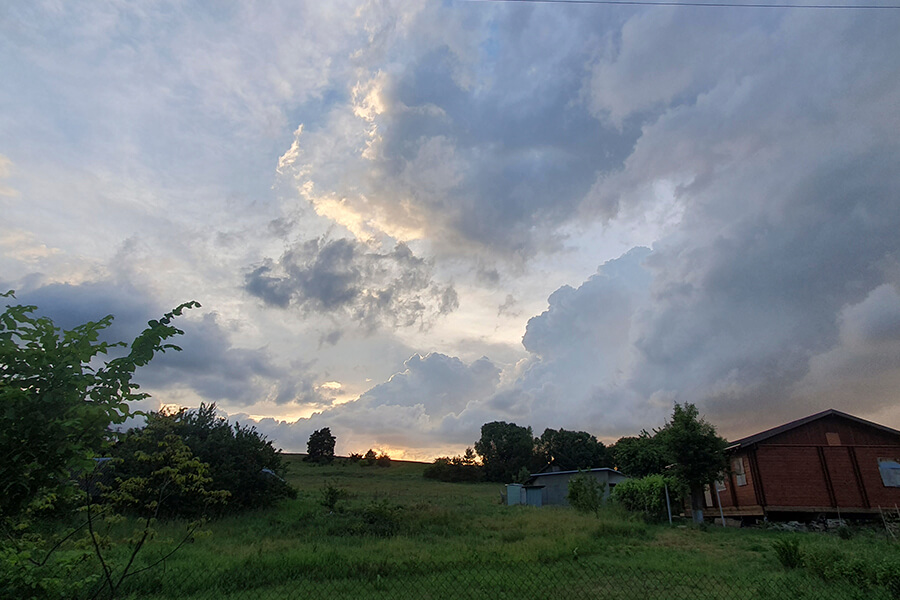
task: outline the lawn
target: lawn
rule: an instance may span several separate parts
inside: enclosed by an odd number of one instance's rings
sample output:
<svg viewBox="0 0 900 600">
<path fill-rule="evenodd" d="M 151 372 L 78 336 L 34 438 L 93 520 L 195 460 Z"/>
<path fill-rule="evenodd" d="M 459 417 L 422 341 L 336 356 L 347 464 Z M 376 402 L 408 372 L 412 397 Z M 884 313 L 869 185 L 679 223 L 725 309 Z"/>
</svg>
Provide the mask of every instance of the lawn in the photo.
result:
<svg viewBox="0 0 900 600">
<path fill-rule="evenodd" d="M 125 596 L 160 598 L 244 598 L 258 600 L 325 596 L 329 598 L 510 598 L 560 596 L 567 598 L 891 598 L 892 581 L 900 581 L 898 546 L 876 528 L 857 528 L 843 536 L 820 533 L 795 534 L 755 528 L 735 529 L 647 524 L 611 507 L 597 516 L 559 507 L 502 506 L 500 484 L 452 484 L 423 479 L 424 464 L 394 461 L 387 469 L 339 460 L 328 466 L 306 464 L 297 456 L 288 456 L 288 481 L 300 491 L 298 497 L 269 510 L 217 519 L 162 565 L 132 578 Z M 788 571 L 780 564 L 772 544 L 785 539 L 797 540 L 808 566 Z M 148 562 L 162 555 L 180 535 L 182 524 L 166 524 L 139 560 Z M 328 489 L 337 499 L 332 510 L 324 500 Z"/>
</svg>

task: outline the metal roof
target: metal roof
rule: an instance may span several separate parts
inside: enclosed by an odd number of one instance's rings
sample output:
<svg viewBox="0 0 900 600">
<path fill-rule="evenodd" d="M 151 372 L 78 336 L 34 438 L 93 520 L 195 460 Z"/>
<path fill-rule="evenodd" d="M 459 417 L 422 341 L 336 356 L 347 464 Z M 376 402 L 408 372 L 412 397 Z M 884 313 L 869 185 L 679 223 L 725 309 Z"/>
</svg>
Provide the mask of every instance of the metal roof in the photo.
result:
<svg viewBox="0 0 900 600">
<path fill-rule="evenodd" d="M 617 473 L 624 476 L 624 474 L 614 469 L 613 468 L 602 468 L 595 468 L 587 470 L 580 470 L 560 471 L 539 473 L 531 474 L 531 477 L 540 477 L 542 476 L 553 475 L 574 474 L 582 472 L 589 472 L 608 471 L 613 473 Z"/>
<path fill-rule="evenodd" d="M 788 431 L 829 416 L 835 416 L 849 420 L 866 426 L 875 428 L 893 435 L 900 436 L 900 431 L 833 409 L 830 409 L 796 420 L 732 442 L 729 445 L 727 449 L 732 450 L 756 444 L 760 442 Z"/>
</svg>

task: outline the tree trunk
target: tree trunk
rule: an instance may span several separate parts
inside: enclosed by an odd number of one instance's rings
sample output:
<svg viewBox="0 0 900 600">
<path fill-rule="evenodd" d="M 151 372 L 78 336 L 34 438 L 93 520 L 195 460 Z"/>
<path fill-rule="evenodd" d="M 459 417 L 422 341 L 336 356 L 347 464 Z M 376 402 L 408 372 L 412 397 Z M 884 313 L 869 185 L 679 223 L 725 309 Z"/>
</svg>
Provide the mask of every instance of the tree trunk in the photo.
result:
<svg viewBox="0 0 900 600">
<path fill-rule="evenodd" d="M 693 485 L 691 488 L 691 505 L 693 521 L 696 524 L 701 524 L 704 522 L 703 511 L 705 504 L 704 490 L 702 485 Z"/>
</svg>

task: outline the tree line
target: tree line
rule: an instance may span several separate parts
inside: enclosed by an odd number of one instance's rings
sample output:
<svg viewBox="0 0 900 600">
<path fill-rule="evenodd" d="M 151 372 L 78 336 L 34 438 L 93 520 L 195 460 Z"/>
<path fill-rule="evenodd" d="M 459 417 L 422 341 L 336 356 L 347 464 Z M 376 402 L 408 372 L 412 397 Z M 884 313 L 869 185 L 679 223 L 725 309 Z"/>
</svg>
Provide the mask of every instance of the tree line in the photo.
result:
<svg viewBox="0 0 900 600">
<path fill-rule="evenodd" d="M 634 479 L 666 475 L 691 495 L 693 510 L 702 509 L 704 486 L 720 478 L 728 467 L 725 454 L 726 440 L 717 434 L 714 426 L 701 417 L 696 406 L 690 403 L 675 404 L 670 418 L 663 427 L 649 432 L 643 429 L 638 435 L 621 437 L 609 447 L 588 432 L 547 429 L 538 438 L 533 435 L 532 428 L 502 421 L 484 423 L 479 440 L 461 456 L 437 458 L 424 473 L 426 477 L 447 481 L 490 481 L 502 483 L 525 482 L 531 474 L 549 469 L 569 471 L 606 467 L 613 468 Z M 653 485 L 657 487 L 660 480 L 654 478 Z M 480 458 L 480 464 L 475 458 L 475 452 Z"/>
</svg>

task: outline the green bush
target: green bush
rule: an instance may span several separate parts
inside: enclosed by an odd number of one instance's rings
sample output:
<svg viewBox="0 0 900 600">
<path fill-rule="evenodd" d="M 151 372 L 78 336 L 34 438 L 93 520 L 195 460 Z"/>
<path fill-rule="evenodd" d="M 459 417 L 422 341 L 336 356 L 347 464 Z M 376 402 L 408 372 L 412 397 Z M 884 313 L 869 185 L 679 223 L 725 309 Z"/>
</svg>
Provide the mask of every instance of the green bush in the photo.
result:
<svg viewBox="0 0 900 600">
<path fill-rule="evenodd" d="M 198 409 L 182 409 L 175 412 L 149 412 L 145 427 L 133 429 L 122 435 L 111 454 L 120 461 L 116 466 L 116 473 L 124 478 L 142 475 L 146 467 L 135 457 L 172 435 L 181 439 L 199 461 L 207 465 L 212 488 L 231 493 L 225 510 L 234 511 L 271 506 L 280 498 L 296 498 L 296 491 L 284 481 L 285 467 L 280 452 L 254 428 L 231 423 L 216 414 L 216 404 L 201 404 Z M 197 507 L 183 503 L 176 505 L 172 504 L 175 514 L 193 515 L 198 513 Z"/>
<path fill-rule="evenodd" d="M 361 518 L 365 526 L 361 533 L 378 537 L 390 537 L 398 533 L 402 523 L 401 515 L 402 507 L 385 500 L 378 502 L 374 501 L 362 508 L 358 510 L 358 514 Z"/>
<path fill-rule="evenodd" d="M 591 512 L 598 513 L 603 504 L 606 490 L 606 484 L 602 484 L 594 477 L 587 472 L 583 472 L 571 478 L 568 485 L 568 491 L 567 498 L 571 506 L 581 512 Z"/>
<path fill-rule="evenodd" d="M 772 545 L 778 560 L 782 566 L 788 569 L 795 569 L 803 566 L 805 562 L 804 553 L 799 544 L 799 540 L 794 538 L 777 540 Z"/>
<path fill-rule="evenodd" d="M 661 521 L 667 518 L 666 493 L 666 487 L 668 483 L 672 503 L 675 503 L 674 492 L 678 488 L 676 482 L 661 475 L 651 475 L 643 478 L 629 479 L 617 484 L 611 495 L 613 501 L 630 511 L 641 515 L 651 521 Z"/>
<path fill-rule="evenodd" d="M 335 511 L 339 501 L 348 498 L 350 495 L 348 491 L 331 483 L 325 483 L 321 492 L 319 503 L 330 511 Z"/>
</svg>

